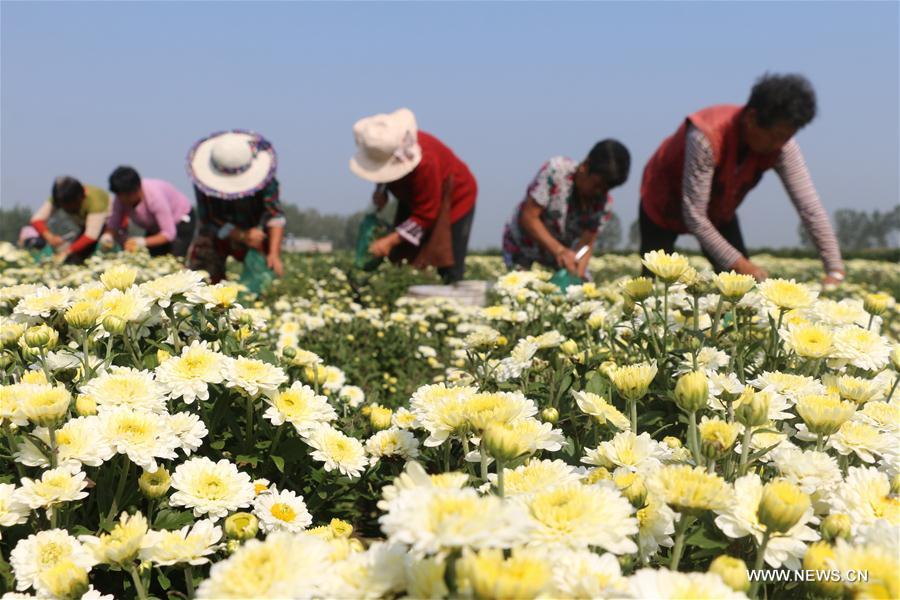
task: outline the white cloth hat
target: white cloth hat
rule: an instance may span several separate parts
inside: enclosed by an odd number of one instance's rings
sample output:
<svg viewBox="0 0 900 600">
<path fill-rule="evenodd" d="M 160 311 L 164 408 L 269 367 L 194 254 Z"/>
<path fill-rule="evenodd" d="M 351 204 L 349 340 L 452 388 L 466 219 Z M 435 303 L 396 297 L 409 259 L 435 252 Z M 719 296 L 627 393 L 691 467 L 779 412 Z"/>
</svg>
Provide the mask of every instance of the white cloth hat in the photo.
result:
<svg viewBox="0 0 900 600">
<path fill-rule="evenodd" d="M 352 127 L 357 147 L 357 154 L 350 159 L 350 170 L 363 179 L 377 183 L 387 183 L 398 180 L 412 171 L 422 160 L 422 150 L 417 141 L 417 128 L 415 116 L 409 109 L 402 108 L 390 114 L 379 114 L 361 119 Z"/>
<path fill-rule="evenodd" d="M 187 158 L 187 170 L 194 183 L 203 193 L 217 198 L 232 199 L 250 196 L 263 189 L 274 177 L 277 164 L 276 154 L 270 143 L 260 135 L 253 132 L 242 130 L 232 130 L 213 134 L 197 142 L 191 149 Z"/>
</svg>

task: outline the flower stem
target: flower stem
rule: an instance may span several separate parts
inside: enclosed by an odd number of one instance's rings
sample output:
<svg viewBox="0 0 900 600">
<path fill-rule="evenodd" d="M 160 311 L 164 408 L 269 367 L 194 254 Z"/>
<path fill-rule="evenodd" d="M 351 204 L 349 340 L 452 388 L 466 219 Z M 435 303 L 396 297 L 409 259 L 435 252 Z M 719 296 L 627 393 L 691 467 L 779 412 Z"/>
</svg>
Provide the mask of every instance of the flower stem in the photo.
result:
<svg viewBox="0 0 900 600">
<path fill-rule="evenodd" d="M 770 535 L 770 531 L 765 531 L 763 534 L 763 538 L 758 548 L 754 566 L 754 570 L 757 576 L 756 577 L 751 585 L 748 595 L 751 598 L 755 598 L 760 581 L 760 572 L 763 566 L 765 551 L 769 541 Z"/>
<path fill-rule="evenodd" d="M 248 450 L 253 448 L 254 440 L 254 402 L 253 398 L 248 396 L 246 407 L 246 431 L 245 440 Z"/>
<path fill-rule="evenodd" d="M 504 485 L 505 469 L 503 463 L 500 459 L 496 459 L 497 467 L 497 486 L 498 494 L 501 499 L 505 497 Z"/>
<path fill-rule="evenodd" d="M 484 443 L 483 438 L 481 444 L 479 444 L 480 460 L 480 472 L 482 481 L 485 482 L 488 480 L 488 456 L 486 451 L 484 447 Z"/>
<path fill-rule="evenodd" d="M 195 586 L 193 578 L 192 567 L 188 565 L 185 569 L 185 577 L 187 592 L 187 598 L 191 600 L 194 596 L 195 590 Z"/>
<path fill-rule="evenodd" d="M 742 440 L 741 457 L 739 465 L 739 476 L 742 476 L 746 474 L 748 458 L 749 456 L 750 444 L 753 433 L 751 427 L 745 424 Z"/>
<path fill-rule="evenodd" d="M 114 518 L 118 509 L 118 505 L 124 491 L 125 485 L 129 477 L 131 463 L 127 455 L 123 455 L 123 465 L 120 474 L 120 478 L 117 485 L 116 491 L 109 510 L 106 520 L 111 522 Z"/>
<path fill-rule="evenodd" d="M 816 450 L 817 452 L 821 452 L 823 448 L 823 437 L 822 433 L 817 433 L 816 444 Z"/>
<path fill-rule="evenodd" d="M 686 534 L 688 528 L 693 518 L 685 513 L 682 514 L 676 527 L 676 534 L 674 546 L 669 567 L 670 571 L 677 571 L 682 556 Z"/>
<path fill-rule="evenodd" d="M 688 422 L 689 426 L 688 437 L 688 442 L 696 465 L 702 465 L 702 457 L 700 452 L 697 429 L 696 416 L 696 411 L 691 411 L 688 415 Z"/>
<path fill-rule="evenodd" d="M 50 463 L 50 469 L 55 468 L 57 465 L 58 452 L 57 445 L 56 433 L 56 429 L 55 425 L 50 425 L 48 428 L 49 439 L 50 445 L 50 454 L 48 458 Z"/>
<path fill-rule="evenodd" d="M 137 595 L 140 600 L 147 600 L 148 596 L 143 583 L 139 575 L 136 567 L 134 563 L 132 562 L 129 567 L 129 572 L 131 576 Z"/>
<path fill-rule="evenodd" d="M 637 418 L 637 409 L 636 407 L 637 401 L 632 399 L 628 400 L 629 407 L 632 432 L 637 435 L 638 431 Z"/>
</svg>

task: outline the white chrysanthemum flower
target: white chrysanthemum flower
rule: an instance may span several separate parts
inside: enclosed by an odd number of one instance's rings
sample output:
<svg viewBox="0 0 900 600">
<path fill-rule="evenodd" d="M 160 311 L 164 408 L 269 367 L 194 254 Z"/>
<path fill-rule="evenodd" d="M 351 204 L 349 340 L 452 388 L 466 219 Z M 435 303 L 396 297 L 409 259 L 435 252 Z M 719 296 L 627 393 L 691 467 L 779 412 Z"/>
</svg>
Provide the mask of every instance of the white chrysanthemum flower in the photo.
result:
<svg viewBox="0 0 900 600">
<path fill-rule="evenodd" d="M 533 416 L 537 414 L 537 407 L 533 400 L 527 398 L 520 392 L 480 392 L 467 397 L 463 405 L 463 412 L 466 424 L 470 432 L 480 432 L 490 425 L 495 424 L 506 424 L 510 425 Z"/>
<path fill-rule="evenodd" d="M 98 536 L 86 535 L 78 536 L 80 540 L 88 551 L 92 552 L 97 564 L 126 565 L 136 558 L 148 529 L 147 519 L 139 512 L 132 515 L 123 512 L 111 531 Z"/>
<path fill-rule="evenodd" d="M 801 396 L 822 394 L 826 393 L 826 388 L 817 380 L 811 377 L 800 375 L 777 372 L 764 372 L 755 379 L 749 382 L 758 390 L 767 389 L 781 396 L 786 397 L 791 404 L 795 404 Z"/>
<path fill-rule="evenodd" d="M 891 432 L 895 433 L 900 432 L 900 403 L 895 402 L 889 403 L 878 401 L 870 401 L 865 404 L 861 411 L 857 411 L 852 418 L 872 425 L 884 432 Z"/>
<path fill-rule="evenodd" d="M 172 506 L 182 506 L 192 509 L 195 516 L 208 515 L 212 518 L 224 518 L 230 512 L 250 506 L 255 494 L 250 475 L 239 471 L 234 464 L 225 459 L 214 462 L 204 456 L 189 460 L 177 466 L 171 478 L 171 486 L 177 491 L 170 497 L 169 502 Z"/>
<path fill-rule="evenodd" d="M 89 417 L 79 417 L 68 420 L 55 434 L 57 446 L 57 464 L 61 466 L 66 465 L 77 468 L 83 465 L 98 467 L 111 458 L 116 452 L 102 435 L 99 418 L 95 416 Z M 50 464 L 47 457 L 31 438 L 23 438 L 15 454 L 16 461 L 28 466 L 47 468 Z M 49 430 L 38 426 L 31 434 L 49 446 L 50 442 Z"/>
<path fill-rule="evenodd" d="M 634 472 L 646 472 L 659 466 L 670 457 L 670 451 L 666 445 L 652 439 L 649 433 L 645 432 L 638 435 L 630 431 L 624 431 L 617 434 L 609 441 L 602 442 L 596 449 L 588 450 L 581 462 L 588 464 L 609 468 L 622 467 Z"/>
<path fill-rule="evenodd" d="M 520 499 L 528 513 L 531 530 L 528 541 L 529 545 L 580 549 L 590 547 L 600 547 L 615 554 L 626 554 L 636 552 L 638 547 L 630 537 L 638 533 L 638 523 L 634 516 L 634 509 L 625 497 L 611 484 L 585 485 L 576 483 L 546 489 Z"/>
<path fill-rule="evenodd" d="M 735 591 L 730 587 L 717 575 L 710 573 L 683 573 L 666 569 L 654 569 L 647 568 L 639 570 L 628 579 L 628 587 L 629 595 L 634 598 L 652 598 L 662 600 L 683 600 L 689 598 L 693 600 L 746 600 L 747 596 L 743 593 Z"/>
<path fill-rule="evenodd" d="M 314 450 L 311 455 L 314 460 L 323 462 L 326 471 L 336 470 L 349 477 L 358 477 L 368 464 L 365 449 L 359 440 L 343 433 L 327 424 L 321 424 L 303 433 L 304 439 Z"/>
<path fill-rule="evenodd" d="M 13 484 L 0 484 L 0 528 L 10 527 L 14 525 L 25 523 L 30 513 L 28 505 L 21 501 L 16 493 L 18 488 Z"/>
<path fill-rule="evenodd" d="M 885 367 L 890 360 L 891 344 L 886 338 L 873 331 L 856 326 L 849 326 L 838 330 L 834 337 L 835 352 L 833 356 L 838 359 L 845 361 L 858 368 L 873 371 L 877 371 Z"/>
<path fill-rule="evenodd" d="M 559 347 L 566 339 L 561 333 L 555 330 L 549 330 L 551 331 L 546 331 L 539 336 L 526 338 L 530 341 L 537 345 L 539 349 L 545 349 Z"/>
<path fill-rule="evenodd" d="M 206 401 L 209 397 L 208 385 L 223 382 L 227 357 L 210 349 L 207 342 L 195 340 L 190 346 L 184 347 L 180 356 L 170 358 L 156 368 L 156 378 L 167 387 L 172 398 L 182 398 L 189 405 L 198 399 Z"/>
<path fill-rule="evenodd" d="M 152 372 L 127 367 L 113 366 L 110 370 L 95 377 L 80 387 L 80 391 L 94 399 L 100 412 L 111 408 L 124 407 L 139 411 L 146 411 L 160 413 L 166 412 L 167 388 L 156 381 Z"/>
<path fill-rule="evenodd" d="M 16 579 L 16 590 L 23 591 L 33 588 L 40 594 L 49 594 L 41 580 L 41 575 L 50 568 L 64 560 L 70 561 L 87 572 L 96 564 L 91 553 L 74 537 L 59 528 L 39 532 L 19 541 L 10 554 L 9 561 Z"/>
<path fill-rule="evenodd" d="M 834 449 L 841 455 L 849 455 L 854 453 L 863 461 L 867 463 L 874 463 L 877 456 L 881 455 L 886 449 L 889 442 L 888 434 L 881 433 L 878 428 L 863 422 L 851 420 L 845 422 L 828 440 L 827 446 Z"/>
<path fill-rule="evenodd" d="M 863 300 L 846 298 L 839 301 L 827 299 L 819 299 L 813 306 L 811 311 L 819 321 L 835 327 L 850 325 L 865 327 L 868 323 L 869 314 L 865 311 Z"/>
<path fill-rule="evenodd" d="M 392 426 L 401 429 L 408 430 L 418 427 L 418 423 L 415 414 L 405 407 L 400 407 L 393 412 L 392 419 Z"/>
<path fill-rule="evenodd" d="M 676 513 L 660 498 L 653 494 L 648 494 L 644 506 L 636 511 L 636 516 L 639 528 L 638 543 L 643 556 L 648 557 L 655 555 L 661 547 L 672 547 L 674 543 L 672 536 L 675 532 L 675 519 Z"/>
<path fill-rule="evenodd" d="M 433 475 L 429 475 L 417 461 L 409 461 L 406 465 L 405 470 L 393 480 L 391 484 L 385 485 L 382 489 L 383 500 L 379 501 L 378 506 L 382 511 L 387 511 L 390 502 L 394 500 L 401 492 L 418 487 L 444 489 L 460 489 L 464 487 L 468 479 L 467 474 L 456 472 L 450 472 Z"/>
<path fill-rule="evenodd" d="M 160 566 L 167 566 L 178 564 L 202 565 L 210 562 L 209 556 L 215 552 L 216 546 L 222 538 L 222 528 L 218 526 L 210 519 L 202 519 L 197 521 L 192 525 L 186 525 L 179 530 L 169 531 L 148 531 L 143 540 L 140 552 L 140 558 Z"/>
<path fill-rule="evenodd" d="M 53 288 L 42 286 L 23 296 L 15 306 L 14 314 L 31 319 L 32 323 L 36 319 L 47 319 L 55 312 L 61 311 L 71 306 L 73 295 L 73 290 L 67 287 Z"/>
<path fill-rule="evenodd" d="M 279 386 L 287 381 L 288 377 L 281 368 L 259 360 L 239 357 L 227 361 L 224 373 L 224 378 L 226 387 L 239 389 L 251 397 L 256 397 L 262 394 L 272 394 L 277 392 Z"/>
<path fill-rule="evenodd" d="M 410 401 L 410 408 L 423 428 L 427 430 L 430 434 L 423 444 L 427 447 L 438 446 L 459 430 L 465 422 L 466 417 L 464 408 L 467 400 L 476 392 L 475 388 L 469 387 L 449 387 L 445 384 L 424 385 L 416 390 Z"/>
<path fill-rule="evenodd" d="M 334 567 L 329 559 L 333 549 L 327 542 L 312 535 L 301 533 L 274 532 L 264 541 L 254 539 L 246 542 L 230 557 L 213 565 L 208 578 L 200 584 L 196 596 L 200 600 L 244 599 L 248 598 L 261 599 L 307 598 L 322 597 L 323 585 Z"/>
<path fill-rule="evenodd" d="M 565 437 L 562 430 L 554 428 L 551 423 L 543 422 L 531 417 L 519 419 L 506 426 L 506 428 L 530 454 L 542 450 L 553 452 L 560 450 L 565 443 Z"/>
<path fill-rule="evenodd" d="M 805 493 L 811 495 L 819 491 L 832 489 L 835 484 L 839 483 L 842 479 L 841 471 L 835 458 L 825 453 L 812 450 L 805 451 L 795 447 L 784 447 L 780 446 L 770 453 L 775 466 L 786 480 L 797 485 Z"/>
<path fill-rule="evenodd" d="M 263 416 L 276 426 L 286 423 L 292 424 L 298 432 L 302 434 L 322 424 L 330 422 L 337 418 L 337 414 L 325 396 L 317 395 L 312 388 L 299 382 L 295 381 L 290 388 L 275 393 L 270 397 L 264 399 L 269 406 Z"/>
<path fill-rule="evenodd" d="M 28 391 L 32 384 L 26 384 L 21 383 L 17 384 L 0 386 L 0 425 L 5 425 L 9 423 L 19 427 L 27 426 L 28 420 L 23 410 L 23 397 Z"/>
<path fill-rule="evenodd" d="M 401 491 L 387 506 L 387 513 L 378 518 L 383 531 L 389 540 L 410 545 L 415 552 L 426 554 L 463 548 L 509 547 L 522 540 L 527 532 L 526 518 L 520 506 L 503 502 L 495 496 L 481 496 L 473 488 L 443 488 L 419 486 Z"/>
<path fill-rule="evenodd" d="M 599 555 L 590 551 L 583 550 L 562 553 L 553 557 L 553 584 L 554 590 L 550 597 L 578 598 L 600 598 L 623 597 L 627 587 L 627 581 L 622 575 L 620 565 L 616 556 L 610 553 Z"/>
<path fill-rule="evenodd" d="M 197 414 L 186 412 L 178 412 L 169 416 L 168 420 L 168 424 L 171 431 L 179 440 L 179 449 L 183 451 L 185 456 L 189 456 L 194 452 L 199 449 L 209 432 L 203 420 Z"/>
<path fill-rule="evenodd" d="M 572 393 L 576 400 L 576 403 L 581 411 L 596 418 L 598 422 L 602 424 L 608 422 L 616 428 L 620 430 L 625 430 L 630 429 L 630 420 L 604 398 L 596 394 L 583 391 L 576 391 Z"/>
<path fill-rule="evenodd" d="M 496 379 L 501 382 L 507 381 L 519 378 L 525 370 L 531 368 L 533 361 L 535 355 L 539 349 L 538 345 L 532 340 L 528 339 L 520 339 L 511 352 L 509 356 L 501 360 L 496 370 Z"/>
<path fill-rule="evenodd" d="M 237 302 L 240 289 L 234 282 L 223 282 L 213 285 L 208 285 L 196 286 L 185 294 L 188 301 L 194 304 L 202 305 L 207 309 L 219 308 L 220 309 L 227 309 L 236 306 L 241 306 Z"/>
<path fill-rule="evenodd" d="M 716 511 L 718 515 L 715 519 L 716 525 L 729 537 L 737 539 L 751 534 L 755 539 L 757 544 L 761 543 L 766 527 L 760 523 L 758 516 L 759 505 L 763 495 L 763 482 L 757 474 L 750 474 L 739 478 L 735 481 L 732 501 L 724 508 Z M 771 534 L 764 557 L 767 564 L 774 568 L 800 569 L 802 557 L 806 551 L 807 543 L 818 540 L 820 535 L 808 525 L 816 522 L 811 506 L 794 526 L 788 532 Z"/>
<path fill-rule="evenodd" d="M 707 376 L 709 393 L 707 405 L 714 410 L 725 410 L 723 402 L 718 398 L 726 393 L 736 396 L 740 394 L 744 389 L 744 385 L 733 372 L 714 372 L 706 371 Z"/>
<path fill-rule="evenodd" d="M 506 497 L 528 496 L 555 486 L 565 485 L 579 482 L 582 475 L 577 469 L 561 460 L 533 460 L 514 469 L 504 469 L 504 492 Z M 488 477 L 492 483 L 497 483 L 497 475 L 492 473 Z"/>
<path fill-rule="evenodd" d="M 130 323 L 140 322 L 151 317 L 152 300 L 148 297 L 136 286 L 133 286 L 124 291 L 115 289 L 106 292 L 100 300 L 102 309 L 98 322 L 101 323 L 106 317 L 114 316 Z"/>
<path fill-rule="evenodd" d="M 355 552 L 335 564 L 331 569 L 322 597 L 329 598 L 354 598 L 362 600 L 373 600 L 394 596 L 405 589 L 406 578 L 405 576 L 404 561 L 407 551 L 405 546 L 397 544 L 388 544 L 381 542 L 376 542 L 363 552 Z"/>
<path fill-rule="evenodd" d="M 260 526 L 263 532 L 268 533 L 281 530 L 292 532 L 299 532 L 307 528 L 312 522 L 312 516 L 309 512 L 302 497 L 292 491 L 284 490 L 279 491 L 275 486 L 269 490 L 257 496 L 253 503 L 253 512 L 259 520 Z"/>
<path fill-rule="evenodd" d="M 827 499 L 832 512 L 849 515 L 854 532 L 863 525 L 871 525 L 883 520 L 893 525 L 900 525 L 900 502 L 891 492 L 891 486 L 888 476 L 874 467 L 850 467 L 846 479 L 835 487 Z"/>
<path fill-rule="evenodd" d="M 197 271 L 183 270 L 154 279 L 145 283 L 140 286 L 143 293 L 162 308 L 168 308 L 171 304 L 174 296 L 183 295 L 196 289 L 202 284 L 203 275 Z"/>
<path fill-rule="evenodd" d="M 350 407 L 355 408 L 359 407 L 365 400 L 365 394 L 363 390 L 357 386 L 345 385 L 338 391 L 338 398 L 342 401 L 347 403 Z"/>
<path fill-rule="evenodd" d="M 677 370 L 677 374 L 684 374 L 696 370 L 702 370 L 708 373 L 715 372 L 728 365 L 730 360 L 728 356 L 724 351 L 711 347 L 702 347 L 697 355 L 697 365 L 695 369 L 694 364 L 694 359 L 693 354 L 689 352 L 682 361 Z"/>
<path fill-rule="evenodd" d="M 82 499 L 88 496 L 88 492 L 84 491 L 87 486 L 86 475 L 83 471 L 67 466 L 62 466 L 44 471 L 39 479 L 22 478 L 21 486 L 17 492 L 17 499 L 32 509 L 45 508 L 49 510 L 62 503 L 71 502 Z"/>
<path fill-rule="evenodd" d="M 149 472 L 154 472 L 158 469 L 157 459 L 176 459 L 175 449 L 180 446 L 180 441 L 169 426 L 169 416 L 148 412 L 137 412 L 125 407 L 106 410 L 100 417 L 99 425 L 103 438 L 118 454 L 126 454 L 131 461 Z"/>
<path fill-rule="evenodd" d="M 370 462 L 374 465 L 382 458 L 397 456 L 406 459 L 416 458 L 419 454 L 418 448 L 419 442 L 410 431 L 393 428 L 377 432 L 365 442 L 366 451 L 370 456 Z"/>
</svg>

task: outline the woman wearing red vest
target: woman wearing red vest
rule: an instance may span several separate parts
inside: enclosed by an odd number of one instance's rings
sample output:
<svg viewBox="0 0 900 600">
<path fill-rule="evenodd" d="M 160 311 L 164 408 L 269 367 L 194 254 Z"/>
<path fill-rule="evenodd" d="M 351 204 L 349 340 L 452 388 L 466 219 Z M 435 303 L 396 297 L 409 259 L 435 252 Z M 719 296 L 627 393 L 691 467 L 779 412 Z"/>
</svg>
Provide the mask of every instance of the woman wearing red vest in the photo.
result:
<svg viewBox="0 0 900 600">
<path fill-rule="evenodd" d="M 642 180 L 640 213 L 641 253 L 662 248 L 671 253 L 679 234 L 691 232 L 698 240 L 704 253 L 718 271 L 731 269 L 763 280 L 768 274 L 748 258 L 736 212 L 747 193 L 757 185 L 766 171 L 772 168 L 776 171 L 825 265 L 825 283 L 836 284 L 844 279 L 844 268 L 839 247 L 827 214 L 815 189 L 794 135 L 814 118 L 816 109 L 815 93 L 810 83 L 800 75 L 765 75 L 756 82 L 746 106 L 716 105 L 691 114 L 675 133 L 664 141 L 646 165 Z"/>
<path fill-rule="evenodd" d="M 390 114 L 380 114 L 361 119 L 353 127 L 358 152 L 350 161 L 350 170 L 360 177 L 377 184 L 373 200 L 380 210 L 387 201 L 387 191 L 398 199 L 398 208 L 393 232 L 373 242 L 369 250 L 376 256 L 409 257 L 419 266 L 436 266 L 446 283 L 452 283 L 462 279 L 477 194 L 476 180 L 466 165 L 450 149 L 434 136 L 418 130 L 414 114 L 409 109 L 400 109 Z"/>
</svg>

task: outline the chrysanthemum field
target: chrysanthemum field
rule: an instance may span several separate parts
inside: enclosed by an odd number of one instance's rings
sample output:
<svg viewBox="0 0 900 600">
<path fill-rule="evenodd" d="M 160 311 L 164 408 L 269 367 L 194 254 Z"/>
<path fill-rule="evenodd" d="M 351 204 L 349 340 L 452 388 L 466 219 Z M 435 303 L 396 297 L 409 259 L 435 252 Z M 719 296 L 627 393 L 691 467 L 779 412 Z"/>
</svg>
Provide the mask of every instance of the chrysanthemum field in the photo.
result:
<svg viewBox="0 0 900 600">
<path fill-rule="evenodd" d="M 773 278 L 759 285 L 746 276 L 710 273 L 704 259 L 651 253 L 643 257 L 654 278 L 640 278 L 640 256 L 597 257 L 591 264 L 597 283 L 557 290 L 543 271 L 504 273 L 499 258 L 470 257 L 468 276 L 496 281 L 485 309 L 403 297 L 406 286 L 430 276 L 384 267 L 370 274 L 352 270 L 350 257 L 288 256 L 286 277 L 260 298 L 249 297 L 233 282 L 213 286 L 172 259 L 133 255 L 91 259 L 84 267 L 36 265 L 28 255 L 0 245 L 0 466 L 0 586 L 5 598 L 900 598 L 900 433 L 898 268 L 889 262 L 848 261 L 849 281 L 838 289 L 821 289 L 817 261 L 761 258 Z"/>
</svg>

